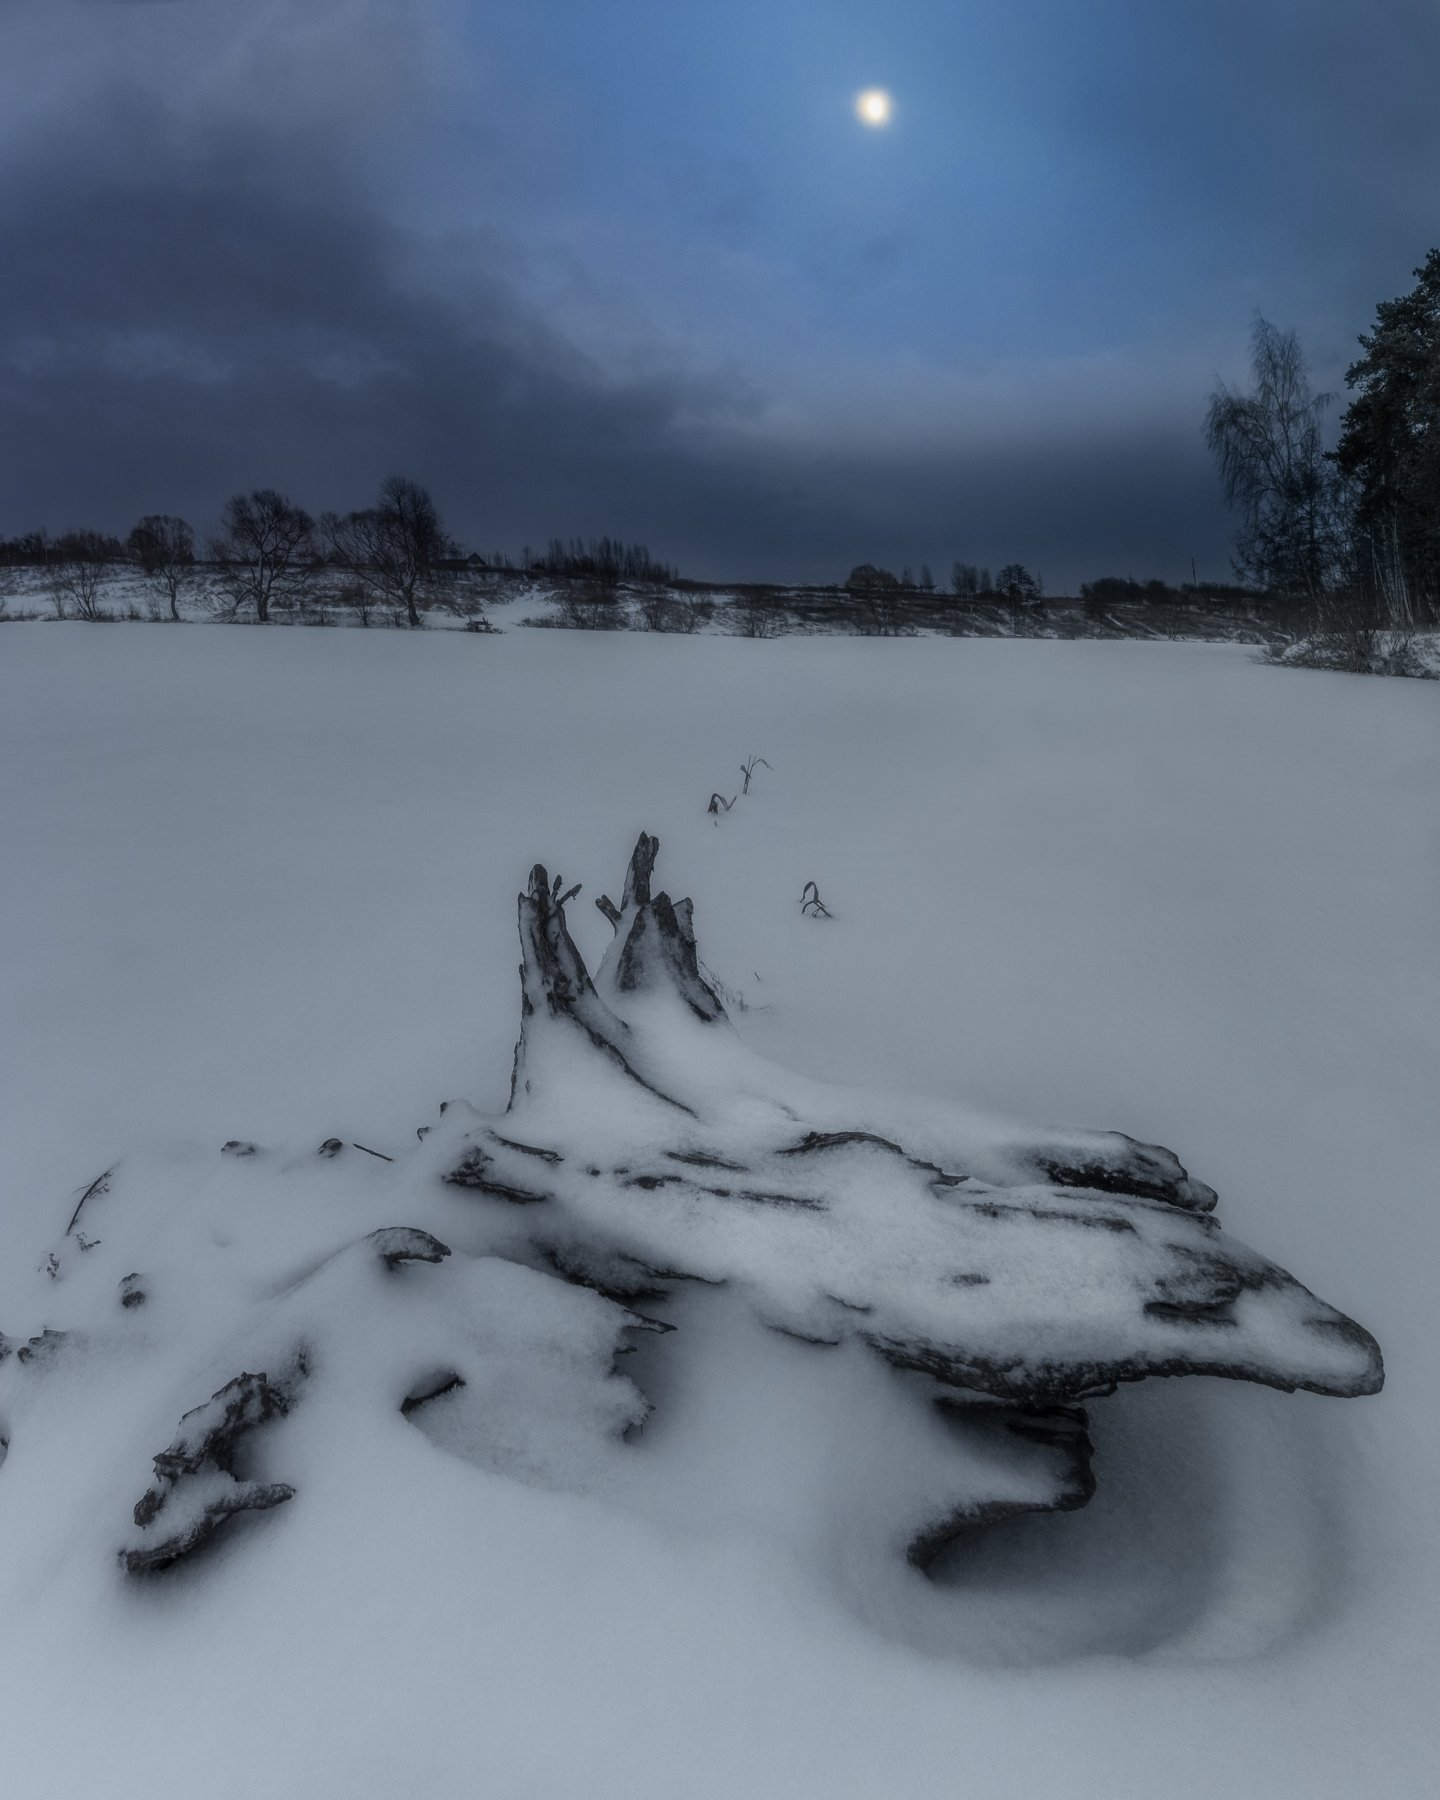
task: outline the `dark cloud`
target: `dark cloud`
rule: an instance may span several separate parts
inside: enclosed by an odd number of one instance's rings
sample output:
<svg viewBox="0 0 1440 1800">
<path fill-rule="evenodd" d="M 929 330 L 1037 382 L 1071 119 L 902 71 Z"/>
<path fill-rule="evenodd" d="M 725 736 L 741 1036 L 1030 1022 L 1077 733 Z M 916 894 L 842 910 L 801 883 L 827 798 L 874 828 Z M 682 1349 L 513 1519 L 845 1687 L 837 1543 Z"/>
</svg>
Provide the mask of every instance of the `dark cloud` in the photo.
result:
<svg viewBox="0 0 1440 1800">
<path fill-rule="evenodd" d="M 8 286 L 0 306 L 5 457 L 0 482 L 15 519 L 89 517 L 115 526 L 159 505 L 206 517 L 233 488 L 265 482 L 286 486 L 314 507 L 361 504 L 388 469 L 405 468 L 429 479 L 461 528 L 489 543 L 525 529 L 593 528 L 666 512 L 646 492 L 686 482 L 675 432 L 681 413 L 719 413 L 722 402 L 700 382 L 671 377 L 614 384 L 496 280 L 469 283 L 463 303 L 424 295 L 411 279 L 422 247 L 404 233 L 330 199 L 301 199 L 213 162 L 197 179 L 68 189 L 54 181 L 0 218 L 7 241 L 25 243 L 26 281 Z"/>
<path fill-rule="evenodd" d="M 6 241 L 25 245 L 25 279 L 0 295 L 0 406 L 7 424 L 0 450 L 0 486 L 9 528 L 86 521 L 121 530 L 142 511 L 165 508 L 205 521 L 232 490 L 277 484 L 314 509 L 362 504 L 388 470 L 405 469 L 430 483 L 455 526 L 484 547 L 539 542 L 556 530 L 641 536 L 688 567 L 718 575 L 828 577 L 867 555 L 915 563 L 961 555 L 1086 567 L 1122 553 L 1111 522 L 1117 510 L 1139 509 L 1147 522 L 1124 540 L 1132 556 L 1174 567 L 1191 549 L 1166 480 L 1192 487 L 1196 462 L 1120 442 L 1083 462 L 1023 447 L 872 457 L 769 444 L 756 424 L 754 397 L 718 377 L 672 374 L 616 381 L 554 331 L 499 278 L 468 283 L 463 302 L 424 294 L 413 279 L 424 245 L 361 209 L 343 185 L 295 197 L 267 160 L 212 142 L 181 178 L 98 180 L 91 169 L 54 170 L 0 217 Z"/>
<path fill-rule="evenodd" d="M 397 469 L 429 483 L 453 528 L 481 548 L 605 530 L 639 538 L 698 574 L 824 578 L 865 557 L 897 563 L 1027 560 L 1059 587 L 1096 571 L 1224 574 L 1227 528 L 1198 438 L 1211 343 L 1203 329 L 1170 357 L 1139 338 L 1099 361 L 1010 352 L 1019 373 L 958 382 L 953 408 L 931 394 L 955 373 L 916 354 L 947 299 L 926 269 L 936 220 L 922 209 L 861 207 L 851 237 L 792 247 L 775 221 L 781 198 L 755 155 L 688 149 L 678 109 L 660 135 L 676 152 L 645 189 L 674 225 L 626 201 L 617 161 L 605 207 L 572 217 L 556 184 L 566 156 L 531 154 L 523 116 L 469 121 L 450 62 L 465 39 L 466 7 L 338 0 L 308 9 L 259 4 L 242 27 L 213 0 L 95 0 L 81 8 L 21 6 L 4 21 L 0 128 L 0 531 L 85 522 L 120 530 L 145 510 L 181 511 L 203 528 L 235 489 L 273 483 L 314 509 L 360 505 Z M 1177 242 L 1215 228 L 1158 86 L 1131 107 L 1187 221 Z M 1309 143 L 1333 97 L 1338 13 L 1308 13 L 1318 72 L 1276 112 Z M 1246 168 L 1277 154 L 1275 116 L 1268 116 L 1250 148 L 1230 139 L 1206 152 L 1233 189 L 1240 240 L 1253 241 L 1264 213 L 1242 202 Z M 970 284 L 1000 313 L 1011 290 L 1032 307 L 1040 285 L 996 265 Z M 560 293 L 543 246 L 587 234 Z M 1319 203 L 1293 167 L 1266 164 L 1255 179 L 1305 188 L 1307 233 Z M 1232 271 L 1224 292 L 1242 346 L 1252 300 Z M 1052 305 L 1102 309 L 1106 295 L 1089 274 Z M 1259 91 L 1280 50 L 1260 43 L 1242 88 Z M 1115 120 L 1067 130 L 1103 157 Z M 797 284 L 787 339 L 773 293 L 790 269 Z M 1342 309 L 1320 310 L 1325 353 L 1339 353 Z M 1387 130 L 1375 167 L 1393 164 L 1404 129 Z M 1138 273 L 1144 256 L 1124 218 L 1117 228 Z M 696 301 L 715 269 L 713 317 Z M 1414 121 L 1408 83 L 1396 116 Z M 844 405 L 848 386 L 879 397 Z"/>
<path fill-rule="evenodd" d="M 382 218 L 328 141 L 299 127 L 256 135 L 239 122 L 197 125 L 148 95 L 102 90 L 83 119 L 58 138 L 42 132 L 14 151 L 0 222 L 5 243 L 23 248 L 0 292 L 0 404 L 5 422 L 0 468 L 5 525 L 84 518 L 119 527 L 141 510 L 162 506 L 206 518 L 235 487 L 278 482 L 315 506 L 361 504 L 387 470 L 403 466 L 429 478 L 463 528 L 488 540 L 508 537 L 518 514 L 538 518 L 548 498 L 556 528 L 579 498 L 595 492 L 586 512 L 635 504 L 627 485 L 660 474 L 677 411 L 704 400 L 698 383 L 672 379 L 614 385 L 495 277 L 467 279 L 463 296 L 445 299 L 424 292 L 425 242 Z"/>
</svg>

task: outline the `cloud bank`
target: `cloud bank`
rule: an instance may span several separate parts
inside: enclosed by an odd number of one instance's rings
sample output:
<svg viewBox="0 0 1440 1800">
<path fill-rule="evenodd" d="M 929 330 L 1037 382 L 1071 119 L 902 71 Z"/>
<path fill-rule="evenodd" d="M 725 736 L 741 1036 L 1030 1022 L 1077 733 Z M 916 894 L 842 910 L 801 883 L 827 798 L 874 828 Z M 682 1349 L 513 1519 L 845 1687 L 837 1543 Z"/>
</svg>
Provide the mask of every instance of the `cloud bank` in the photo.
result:
<svg viewBox="0 0 1440 1800">
<path fill-rule="evenodd" d="M 1100 571 L 1225 575 L 1228 527 L 1199 445 L 1199 412 L 1218 361 L 1234 376 L 1249 322 L 1232 269 L 1222 284 L 1227 315 L 1166 332 L 1164 304 L 1150 333 L 1076 332 L 1075 313 L 1101 304 L 1056 269 L 1055 328 L 1004 347 L 962 293 L 933 295 L 926 259 L 937 203 L 921 183 L 884 231 L 858 216 L 814 241 L 766 216 L 778 205 L 748 155 L 684 141 L 663 107 L 655 141 L 671 153 L 651 192 L 614 145 L 609 183 L 587 188 L 542 59 L 521 79 L 532 43 L 504 5 L 492 45 L 477 8 L 361 0 L 232 8 L 209 0 L 94 0 L 0 11 L 0 242 L 0 532 L 86 523 L 123 531 L 144 510 L 180 511 L 204 529 L 233 490 L 277 484 L 313 510 L 364 504 L 384 475 L 400 470 L 430 484 L 452 529 L 481 549 L 601 530 L 639 539 L 691 572 L 721 577 L 831 578 L 857 562 L 1029 561 L 1055 589 Z M 1310 130 L 1339 77 L 1321 8 L 1308 15 L 1315 69 L 1279 111 L 1292 133 Z M 1354 225 L 1383 281 L 1408 270 L 1410 215 L 1396 197 Z M 1150 98 L 1135 111 L 1191 223 L 1206 216 Z M 1344 357 L 1344 296 L 1315 313 L 1320 357 Z M 1015 274 L 997 262 L 975 291 L 992 308 Z M 1372 153 L 1383 167 L 1405 150 L 1399 126 Z M 1236 243 L 1252 241 L 1257 216 L 1237 207 Z M 1303 257 L 1271 283 L 1299 291 Z M 944 303 L 955 314 L 954 354 L 945 350 Z"/>
</svg>

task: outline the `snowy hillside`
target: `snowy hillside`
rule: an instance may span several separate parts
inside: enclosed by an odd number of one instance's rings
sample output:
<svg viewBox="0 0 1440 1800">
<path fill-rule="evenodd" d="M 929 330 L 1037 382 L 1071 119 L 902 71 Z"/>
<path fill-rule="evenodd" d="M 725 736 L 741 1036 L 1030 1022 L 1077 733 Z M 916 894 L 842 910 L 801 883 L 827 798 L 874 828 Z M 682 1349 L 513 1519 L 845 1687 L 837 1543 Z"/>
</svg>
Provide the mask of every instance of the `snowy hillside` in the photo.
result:
<svg viewBox="0 0 1440 1800">
<path fill-rule="evenodd" d="M 329 631 L 109 631 L 17 624 L 2 640 L 0 1323 L 13 1351 L 1 1369 L 0 1594 L 13 1650 L 0 1704 L 11 1792 L 51 1796 L 860 1797 L 1428 1796 L 1440 1734 L 1429 1722 L 1437 1633 L 1433 1169 L 1440 1165 L 1440 967 L 1434 946 L 1436 687 L 1266 670 L 1236 646 Z M 981 1320 L 988 1359 L 964 1370 L 990 1413 L 934 1424 L 932 1381 L 957 1379 L 956 1319 Z M 623 864 L 643 830 L 662 841 L 655 885 L 695 903 L 668 910 Z M 1087 1395 L 1095 1498 L 1073 1432 L 1053 1409 Z M 1105 1392 L 1108 1376 L 1203 1371 Z M 195 1556 L 196 1525 L 242 1507 Z M 513 1065 L 524 949 L 525 1049 Z"/>
<path fill-rule="evenodd" d="M 483 629 L 485 623 L 678 634 L 711 633 L 759 637 L 801 634 L 993 636 L 1223 641 L 1275 646 L 1286 639 L 1283 621 L 1265 597 L 1198 591 L 1097 603 L 1060 595 L 1014 604 L 992 593 L 958 600 L 945 591 L 850 591 L 843 587 L 622 580 L 614 588 L 580 577 L 456 564 L 440 575 L 419 599 L 427 629 Z M 317 565 L 306 570 L 294 592 L 275 602 L 271 623 L 347 628 L 405 628 L 405 611 L 380 601 L 338 567 Z M 0 565 L 0 620 L 76 619 L 77 605 L 52 567 Z M 98 621 L 170 622 L 167 591 L 132 562 L 106 565 L 94 603 Z M 186 572 L 175 601 L 178 618 L 194 623 L 235 619 L 236 605 L 215 564 L 197 563 Z"/>
</svg>

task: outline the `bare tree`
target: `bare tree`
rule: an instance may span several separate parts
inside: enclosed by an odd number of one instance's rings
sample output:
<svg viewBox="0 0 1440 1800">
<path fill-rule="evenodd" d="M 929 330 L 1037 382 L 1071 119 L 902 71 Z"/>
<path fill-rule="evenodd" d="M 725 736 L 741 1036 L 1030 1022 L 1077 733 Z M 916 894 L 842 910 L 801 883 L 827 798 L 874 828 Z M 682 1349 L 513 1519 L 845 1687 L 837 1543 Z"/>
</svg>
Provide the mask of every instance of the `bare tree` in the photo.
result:
<svg viewBox="0 0 1440 1800">
<path fill-rule="evenodd" d="M 770 638 L 778 633 L 784 622 L 783 607 L 775 596 L 756 589 L 743 588 L 737 591 L 729 609 L 732 630 L 735 635 L 753 638 Z"/>
<path fill-rule="evenodd" d="M 857 629 L 861 635 L 880 636 L 896 636 L 913 635 L 913 628 L 906 623 L 904 602 L 897 590 L 873 587 L 864 590 L 859 594 L 860 608 L 857 614 Z"/>
<path fill-rule="evenodd" d="M 616 586 L 622 581 L 669 584 L 677 578 L 677 570 L 653 556 L 645 545 L 606 537 L 591 540 L 552 538 L 543 554 L 526 545 L 522 553 L 522 568 L 551 575 L 588 577 L 605 585 Z"/>
<path fill-rule="evenodd" d="M 194 562 L 194 534 L 189 524 L 183 519 L 167 515 L 145 515 L 133 528 L 127 540 L 127 549 L 139 563 L 144 573 L 167 597 L 172 620 L 179 621 L 181 617 L 178 605 L 179 593 L 192 574 Z"/>
<path fill-rule="evenodd" d="M 424 624 L 418 603 L 435 580 L 439 564 L 453 553 L 454 545 L 446 533 L 428 490 L 405 477 L 393 476 L 382 484 L 375 508 L 340 516 L 329 512 L 321 517 L 321 531 L 331 555 L 357 578 L 367 583 L 380 601 L 403 611 L 412 629 Z"/>
<path fill-rule="evenodd" d="M 1344 551 L 1344 499 L 1341 478 L 1323 449 L 1323 418 L 1333 396 L 1313 393 L 1298 337 L 1257 316 L 1252 338 L 1252 392 L 1241 394 L 1218 382 L 1206 411 L 1205 438 L 1216 463 L 1227 501 L 1241 515 L 1235 560 L 1241 578 L 1317 602 L 1340 575 Z"/>
<path fill-rule="evenodd" d="M 392 476 L 382 484 L 376 509 L 380 525 L 380 556 L 376 572 L 388 596 L 405 606 L 410 627 L 417 628 L 422 624 L 416 597 L 434 580 L 438 565 L 454 548 L 445 531 L 432 498 L 425 488 L 404 477 Z"/>
<path fill-rule="evenodd" d="M 337 607 L 353 612 L 361 628 L 369 628 L 375 603 L 374 595 L 366 583 L 353 575 L 339 587 L 333 597 Z"/>
<path fill-rule="evenodd" d="M 354 604 L 358 593 L 364 591 L 367 610 L 376 603 L 377 587 L 373 580 L 373 569 L 378 528 L 374 510 L 364 510 L 341 515 L 331 511 L 322 512 L 318 524 L 318 532 L 326 559 L 344 570 L 352 579 L 346 584 L 347 604 Z"/>
<path fill-rule="evenodd" d="M 254 606 L 257 623 L 268 622 L 272 606 L 302 591 L 314 545 L 314 523 L 308 514 L 274 489 L 262 489 L 231 497 L 222 513 L 223 533 L 211 542 L 212 557 L 220 564 L 219 580 L 235 611 L 246 605 Z"/>
<path fill-rule="evenodd" d="M 658 632 L 687 632 L 695 630 L 696 621 L 664 588 L 652 588 L 642 591 L 637 598 L 637 608 L 639 616 L 647 630 Z"/>
<path fill-rule="evenodd" d="M 975 566 L 957 561 L 952 564 L 950 579 L 950 591 L 955 598 L 973 598 L 981 591 L 980 570 Z"/>
<path fill-rule="evenodd" d="M 57 619 L 67 617 L 67 607 L 72 607 L 77 618 L 97 623 L 108 616 L 100 610 L 99 599 L 109 575 L 109 568 L 116 546 L 114 539 L 93 531 L 70 531 L 56 544 L 58 554 L 50 566 L 51 595 Z"/>
<path fill-rule="evenodd" d="M 550 596 L 557 608 L 559 622 L 564 628 L 582 630 L 619 630 L 625 626 L 625 614 L 616 589 L 594 577 L 566 581 L 563 587 Z"/>
<path fill-rule="evenodd" d="M 877 590 L 895 590 L 902 584 L 891 570 L 868 563 L 863 563 L 852 568 L 843 585 L 852 592 L 867 592 Z"/>
<path fill-rule="evenodd" d="M 638 615 L 647 630 L 680 634 L 693 634 L 709 623 L 715 612 L 715 603 L 708 597 L 670 591 L 663 588 L 650 588 L 640 592 L 637 597 Z"/>
<path fill-rule="evenodd" d="M 1008 607 L 1012 636 L 1033 636 L 1036 632 L 1036 613 L 1042 590 L 1040 582 L 1024 565 L 1013 563 L 1000 569 L 995 586 Z"/>
</svg>

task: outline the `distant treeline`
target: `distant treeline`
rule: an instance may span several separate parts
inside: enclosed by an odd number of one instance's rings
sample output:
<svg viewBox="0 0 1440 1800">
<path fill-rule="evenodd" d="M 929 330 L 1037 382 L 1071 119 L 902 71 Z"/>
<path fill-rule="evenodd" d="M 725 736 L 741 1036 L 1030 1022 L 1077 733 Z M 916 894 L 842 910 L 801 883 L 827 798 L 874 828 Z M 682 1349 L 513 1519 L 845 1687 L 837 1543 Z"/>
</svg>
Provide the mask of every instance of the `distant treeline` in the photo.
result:
<svg viewBox="0 0 1440 1800">
<path fill-rule="evenodd" d="M 204 547 L 220 612 L 229 617 L 248 615 L 265 624 L 276 609 L 301 601 L 317 570 L 333 571 L 342 578 L 337 597 L 367 625 L 374 610 L 396 623 L 417 627 L 457 573 L 513 570 L 508 556 L 489 560 L 464 552 L 446 530 L 429 490 L 406 477 L 394 476 L 383 482 L 373 506 L 341 514 L 325 511 L 317 519 L 275 488 L 233 495 L 223 507 L 221 528 Z M 124 539 L 94 530 L 72 530 L 53 536 L 41 530 L 0 541 L 0 566 L 45 568 L 56 616 L 96 620 L 114 616 L 101 605 L 101 596 L 116 565 L 134 565 L 149 579 L 172 619 L 182 619 L 181 601 L 194 582 L 200 561 L 193 526 L 173 514 L 146 514 Z M 553 538 L 544 552 L 524 551 L 522 567 L 546 577 L 580 581 L 599 590 L 614 590 L 623 581 L 659 584 L 676 580 L 676 570 L 652 556 L 645 546 L 605 536 L 586 540 Z"/>
<path fill-rule="evenodd" d="M 435 565 L 588 579 L 612 586 L 622 581 L 668 584 L 680 580 L 678 568 L 653 556 L 647 546 L 614 538 L 552 538 L 542 552 L 525 546 L 518 559 L 501 550 L 482 555 L 464 550 L 440 530 L 432 546 Z M 42 567 L 73 561 L 146 564 L 157 524 L 181 528 L 190 562 L 197 561 L 195 534 L 187 522 L 165 515 L 146 515 L 124 539 L 105 532 L 75 529 L 55 534 L 40 529 L 0 540 L 0 567 Z M 235 497 L 227 504 L 226 515 L 259 499 L 272 524 L 279 520 L 301 531 L 299 549 L 312 566 L 345 563 L 349 547 L 336 545 L 334 524 L 373 517 L 384 508 L 344 515 L 322 513 L 317 521 L 274 490 L 261 490 L 255 495 Z M 205 547 L 213 561 L 226 561 L 234 548 L 233 520 L 226 532 L 210 539 Z M 405 482 L 431 504 L 424 490 Z"/>
<path fill-rule="evenodd" d="M 12 538 L 0 538 L 0 566 L 46 566 L 52 563 L 83 558 L 119 563 L 130 559 L 125 542 L 116 536 L 97 532 L 74 530 L 53 536 L 42 530 L 22 534 Z"/>
<path fill-rule="evenodd" d="M 1258 589 L 1237 584 L 1194 582 L 1176 585 L 1154 577 L 1141 582 L 1133 578 L 1106 575 L 1079 585 L 1078 596 L 1088 606 L 1188 603 L 1209 598 L 1253 602 L 1264 597 Z M 1009 603 L 1039 604 L 1045 597 L 1044 581 L 1018 562 L 1005 565 L 994 576 L 988 568 L 957 561 L 952 565 L 946 594 L 957 600 L 1002 600 Z M 843 586 L 856 595 L 895 594 L 935 595 L 939 589 L 927 565 L 922 564 L 917 578 L 907 565 L 899 575 L 873 563 L 863 563 L 852 569 Z"/>
<path fill-rule="evenodd" d="M 189 523 L 173 515 L 151 514 L 140 519 L 125 538 L 93 530 L 35 531 L 0 541 L 0 566 L 50 568 L 60 589 L 74 588 L 75 614 L 88 617 L 104 570 L 128 563 L 162 586 L 174 618 L 187 579 L 205 558 L 214 567 L 236 613 L 248 610 L 259 620 L 318 569 L 340 570 L 350 578 L 349 598 L 398 605 L 412 624 L 437 583 L 460 571 L 535 576 L 613 590 L 621 584 L 671 586 L 683 581 L 676 567 L 652 555 L 647 546 L 611 536 L 552 538 L 542 551 L 526 545 L 517 559 L 505 552 L 468 553 L 448 535 L 428 490 L 405 477 L 391 477 L 370 509 L 314 517 L 275 489 L 263 489 L 233 496 L 222 511 L 223 528 L 201 548 Z M 880 597 L 910 595 L 1031 605 L 1044 601 L 1044 581 L 1017 561 L 992 570 L 956 560 L 942 592 L 927 563 L 894 571 L 873 563 L 858 564 L 838 587 L 873 606 Z M 1081 585 L 1080 598 L 1093 605 L 1168 603 L 1199 597 L 1254 600 L 1256 589 L 1216 584 L 1173 586 L 1162 581 L 1105 576 Z"/>
<path fill-rule="evenodd" d="M 524 570 L 547 575 L 588 578 L 612 586 L 623 580 L 665 584 L 678 580 L 678 569 L 652 556 L 646 546 L 604 536 L 587 540 L 552 538 L 543 552 L 536 552 L 527 546 L 521 553 L 521 566 Z"/>
</svg>

